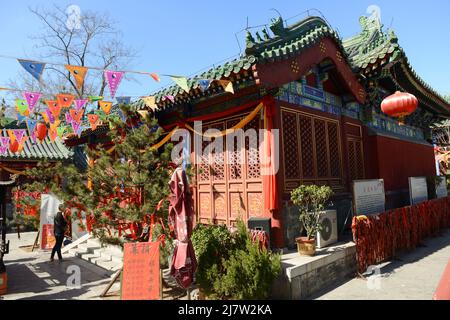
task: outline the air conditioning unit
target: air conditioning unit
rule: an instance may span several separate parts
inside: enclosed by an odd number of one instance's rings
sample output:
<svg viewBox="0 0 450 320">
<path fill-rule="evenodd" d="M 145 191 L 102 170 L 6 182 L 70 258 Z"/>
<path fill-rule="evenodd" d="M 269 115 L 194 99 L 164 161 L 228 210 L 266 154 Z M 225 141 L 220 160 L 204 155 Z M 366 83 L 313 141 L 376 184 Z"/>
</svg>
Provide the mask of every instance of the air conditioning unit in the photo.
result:
<svg viewBox="0 0 450 320">
<path fill-rule="evenodd" d="M 320 220 L 322 224 L 322 231 L 318 233 L 317 238 L 317 248 L 323 248 L 331 245 L 338 242 L 337 214 L 336 210 L 326 210 L 321 216 Z"/>
</svg>

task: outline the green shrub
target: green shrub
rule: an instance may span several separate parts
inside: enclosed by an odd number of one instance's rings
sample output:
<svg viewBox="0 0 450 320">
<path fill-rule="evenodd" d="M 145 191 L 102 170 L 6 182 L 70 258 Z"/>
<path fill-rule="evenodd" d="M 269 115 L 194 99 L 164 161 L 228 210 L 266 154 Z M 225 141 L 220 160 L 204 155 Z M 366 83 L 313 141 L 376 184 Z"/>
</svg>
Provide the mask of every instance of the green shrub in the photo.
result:
<svg viewBox="0 0 450 320">
<path fill-rule="evenodd" d="M 258 244 L 253 244 L 244 223 L 239 220 L 236 232 L 231 233 L 226 226 L 209 226 L 199 225 L 195 228 L 192 239 L 198 262 L 198 267 L 196 275 L 196 279 L 199 286 L 205 294 L 214 299 L 222 299 L 226 298 L 237 299 L 263 299 L 268 297 L 272 283 L 278 275 L 281 269 L 281 260 L 280 255 L 272 253 L 265 249 L 260 249 Z"/>
</svg>

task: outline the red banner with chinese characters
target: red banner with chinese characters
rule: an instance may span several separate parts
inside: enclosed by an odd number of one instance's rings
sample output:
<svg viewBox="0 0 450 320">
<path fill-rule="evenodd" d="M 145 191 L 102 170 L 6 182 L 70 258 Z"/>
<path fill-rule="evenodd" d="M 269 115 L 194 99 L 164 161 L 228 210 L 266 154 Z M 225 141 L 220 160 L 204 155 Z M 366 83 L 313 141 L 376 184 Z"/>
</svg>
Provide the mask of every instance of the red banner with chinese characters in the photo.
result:
<svg viewBox="0 0 450 320">
<path fill-rule="evenodd" d="M 124 245 L 124 256 L 122 280 L 121 295 L 122 300 L 160 300 L 160 263 L 159 242 L 146 242 L 144 243 L 129 243 Z"/>
<path fill-rule="evenodd" d="M 41 249 L 44 250 L 49 250 L 53 248 L 56 242 L 54 235 L 53 229 L 53 225 L 51 224 L 45 224 L 42 226 L 41 243 Z"/>
</svg>

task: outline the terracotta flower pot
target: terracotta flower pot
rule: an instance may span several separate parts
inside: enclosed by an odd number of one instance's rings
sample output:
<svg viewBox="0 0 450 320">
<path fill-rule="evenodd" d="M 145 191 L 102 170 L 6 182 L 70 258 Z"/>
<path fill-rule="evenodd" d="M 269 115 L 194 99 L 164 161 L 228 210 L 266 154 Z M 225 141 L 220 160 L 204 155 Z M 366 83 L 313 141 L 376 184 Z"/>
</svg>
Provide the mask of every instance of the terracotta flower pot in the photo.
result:
<svg viewBox="0 0 450 320">
<path fill-rule="evenodd" d="M 298 251 L 300 255 L 309 256 L 314 256 L 316 252 L 316 246 L 315 239 L 308 240 L 308 238 L 306 237 L 300 237 L 296 239 Z"/>
</svg>

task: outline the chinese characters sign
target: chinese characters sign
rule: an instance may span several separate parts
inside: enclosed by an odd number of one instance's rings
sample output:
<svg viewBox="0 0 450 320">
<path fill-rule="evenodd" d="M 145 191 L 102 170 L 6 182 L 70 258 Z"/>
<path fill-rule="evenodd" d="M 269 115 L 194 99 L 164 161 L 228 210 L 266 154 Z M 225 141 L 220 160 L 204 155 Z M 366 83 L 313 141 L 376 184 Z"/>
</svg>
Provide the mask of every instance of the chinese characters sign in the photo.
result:
<svg viewBox="0 0 450 320">
<path fill-rule="evenodd" d="M 410 204 L 413 205 L 419 204 L 423 202 L 428 200 L 428 195 L 427 182 L 425 177 L 410 177 L 409 180 L 410 200 Z"/>
<path fill-rule="evenodd" d="M 366 180 L 354 181 L 353 189 L 354 197 L 355 215 L 370 215 L 385 212 L 385 197 L 384 182 L 381 178 L 381 180 Z"/>
<path fill-rule="evenodd" d="M 56 242 L 53 231 L 53 224 L 44 224 L 43 226 L 42 224 L 41 243 L 41 249 L 43 250 L 47 250 L 52 249 Z"/>
<path fill-rule="evenodd" d="M 124 245 L 124 257 L 121 296 L 122 300 L 156 300 L 160 299 L 160 265 L 159 242 L 150 242 L 148 243 L 132 243 Z"/>
</svg>

